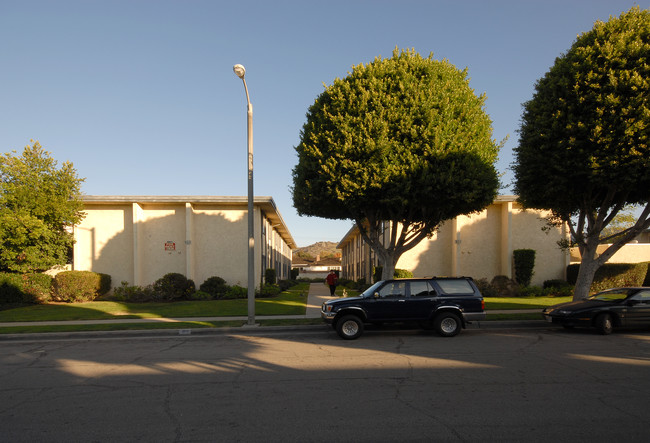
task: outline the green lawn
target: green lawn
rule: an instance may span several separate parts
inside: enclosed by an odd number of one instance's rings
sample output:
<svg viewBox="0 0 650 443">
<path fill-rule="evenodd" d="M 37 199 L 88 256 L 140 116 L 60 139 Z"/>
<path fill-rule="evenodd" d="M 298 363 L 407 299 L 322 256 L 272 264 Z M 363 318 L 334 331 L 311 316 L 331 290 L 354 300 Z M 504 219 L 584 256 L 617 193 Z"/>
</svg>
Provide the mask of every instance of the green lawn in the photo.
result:
<svg viewBox="0 0 650 443">
<path fill-rule="evenodd" d="M 571 295 L 566 297 L 517 297 L 513 298 L 509 297 L 489 297 L 484 299 L 485 301 L 486 311 L 493 310 L 509 310 L 532 309 L 542 309 L 545 307 L 565 302 L 572 301 Z"/>
<path fill-rule="evenodd" d="M 247 299 L 230 300 L 190 301 L 159 303 L 131 303 L 111 301 L 98 301 L 82 303 L 61 303 L 29 306 L 0 311 L 0 322 L 27 321 L 88 320 L 144 318 L 218 317 L 247 316 Z M 297 286 L 274 297 L 266 298 L 257 298 L 255 302 L 255 315 L 305 315 L 308 287 Z"/>
</svg>

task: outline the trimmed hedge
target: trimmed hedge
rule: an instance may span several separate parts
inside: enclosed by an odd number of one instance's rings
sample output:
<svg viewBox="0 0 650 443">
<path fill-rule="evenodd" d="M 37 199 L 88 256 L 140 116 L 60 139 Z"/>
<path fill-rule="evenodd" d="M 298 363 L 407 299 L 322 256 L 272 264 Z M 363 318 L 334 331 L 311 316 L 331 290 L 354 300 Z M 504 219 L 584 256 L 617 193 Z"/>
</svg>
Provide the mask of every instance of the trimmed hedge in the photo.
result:
<svg viewBox="0 0 650 443">
<path fill-rule="evenodd" d="M 142 287 L 135 285 L 131 285 L 126 281 L 122 281 L 120 286 L 115 288 L 113 292 L 113 298 L 118 301 L 137 302 L 135 303 L 144 302 L 149 302 L 155 299 L 154 293 L 152 285 Z"/>
<path fill-rule="evenodd" d="M 411 271 L 403 269 L 395 269 L 394 271 L 393 278 L 413 278 L 413 274 Z M 373 271 L 373 278 L 375 282 L 382 280 L 382 276 L 383 268 L 382 266 L 376 266 Z"/>
<path fill-rule="evenodd" d="M 529 286 L 534 272 L 535 258 L 536 252 L 532 249 L 518 249 L 513 251 L 513 255 L 515 271 L 515 280 L 520 284 L 524 286 Z"/>
<path fill-rule="evenodd" d="M 49 275 L 40 273 L 32 274 L 0 273 L 0 304 L 31 303 L 45 303 L 51 300 L 50 292 L 53 278 Z"/>
<path fill-rule="evenodd" d="M 280 286 L 276 284 L 269 283 L 265 283 L 260 289 L 258 295 L 261 297 L 271 297 L 277 295 L 281 292 L 282 292 Z"/>
<path fill-rule="evenodd" d="M 55 301 L 68 302 L 78 302 L 91 301 L 109 292 L 111 287 L 111 279 L 110 275 L 86 271 L 65 271 L 56 275 L 52 281 L 52 297 Z"/>
<path fill-rule="evenodd" d="M 191 295 L 195 292 L 195 285 L 193 281 L 182 274 L 178 273 L 168 273 L 161 278 L 155 281 L 152 286 L 155 299 L 161 301 L 167 301 L 184 300 L 189 299 Z"/>
<path fill-rule="evenodd" d="M 413 278 L 413 274 L 411 271 L 403 269 L 395 269 L 394 274 L 394 278 Z"/>
<path fill-rule="evenodd" d="M 226 283 L 225 279 L 217 276 L 212 276 L 207 279 L 200 285 L 199 290 L 206 293 L 210 294 L 214 299 L 218 299 L 223 298 L 228 291 L 229 287 Z"/>
<path fill-rule="evenodd" d="M 264 280 L 266 284 L 276 284 L 276 270 L 272 268 L 266 268 L 264 276 Z"/>
<path fill-rule="evenodd" d="M 590 289 L 591 292 L 598 292 L 607 289 L 617 287 L 633 287 L 647 285 L 650 281 L 649 262 L 628 264 L 622 263 L 607 263 L 603 265 L 596 271 L 592 285 Z M 577 278 L 580 264 L 572 264 L 567 267 L 567 280 L 570 284 L 575 285 Z"/>
</svg>

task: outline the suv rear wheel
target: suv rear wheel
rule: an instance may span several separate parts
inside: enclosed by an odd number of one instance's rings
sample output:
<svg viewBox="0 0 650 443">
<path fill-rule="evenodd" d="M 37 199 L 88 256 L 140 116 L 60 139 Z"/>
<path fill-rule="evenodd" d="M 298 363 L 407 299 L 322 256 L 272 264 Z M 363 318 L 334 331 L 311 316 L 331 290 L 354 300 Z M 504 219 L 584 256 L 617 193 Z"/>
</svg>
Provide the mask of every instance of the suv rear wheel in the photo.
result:
<svg viewBox="0 0 650 443">
<path fill-rule="evenodd" d="M 355 339 L 362 335 L 364 328 L 363 322 L 357 316 L 353 315 L 347 315 L 340 318 L 336 323 L 336 330 L 339 336 L 344 339 L 349 340 Z"/>
<path fill-rule="evenodd" d="M 444 337 L 451 337 L 457 335 L 460 331 L 462 326 L 460 318 L 456 314 L 449 312 L 443 312 L 435 317 L 433 321 L 433 326 L 436 331 L 440 335 Z"/>
</svg>

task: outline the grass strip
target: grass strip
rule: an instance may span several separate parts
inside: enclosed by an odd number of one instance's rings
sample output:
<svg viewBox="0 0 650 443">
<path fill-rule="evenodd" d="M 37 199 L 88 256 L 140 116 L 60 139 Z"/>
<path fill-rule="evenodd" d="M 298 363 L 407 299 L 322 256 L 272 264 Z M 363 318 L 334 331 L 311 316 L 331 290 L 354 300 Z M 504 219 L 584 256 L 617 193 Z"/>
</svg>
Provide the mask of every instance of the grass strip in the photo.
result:
<svg viewBox="0 0 650 443">
<path fill-rule="evenodd" d="M 86 320 L 125 319 L 150 318 L 218 317 L 247 316 L 247 299 L 229 300 L 187 301 L 160 303 L 133 303 L 110 301 L 97 301 L 82 303 L 55 303 L 40 305 L 27 306 L 0 311 L 0 322 L 25 321 L 53 321 Z M 286 291 L 275 297 L 265 298 L 259 298 L 255 300 L 255 309 L 256 315 L 304 315 L 306 311 L 307 294 L 295 291 Z"/>
<path fill-rule="evenodd" d="M 0 334 L 44 333 L 63 332 L 83 332 L 106 331 L 144 330 L 177 329 L 216 328 L 238 328 L 245 325 L 247 321 L 237 320 L 232 321 L 222 321 L 206 322 L 202 321 L 184 322 L 158 322 L 136 323 L 104 324 L 76 325 L 44 325 L 5 327 L 0 327 Z M 324 325 L 323 321 L 319 318 L 312 319 L 272 319 L 255 321 L 261 326 L 284 326 L 307 325 Z"/>
<path fill-rule="evenodd" d="M 542 309 L 549 306 L 573 300 L 571 296 L 566 297 L 488 297 L 484 299 L 485 301 L 486 311 L 493 310 L 509 310 L 532 309 Z"/>
</svg>

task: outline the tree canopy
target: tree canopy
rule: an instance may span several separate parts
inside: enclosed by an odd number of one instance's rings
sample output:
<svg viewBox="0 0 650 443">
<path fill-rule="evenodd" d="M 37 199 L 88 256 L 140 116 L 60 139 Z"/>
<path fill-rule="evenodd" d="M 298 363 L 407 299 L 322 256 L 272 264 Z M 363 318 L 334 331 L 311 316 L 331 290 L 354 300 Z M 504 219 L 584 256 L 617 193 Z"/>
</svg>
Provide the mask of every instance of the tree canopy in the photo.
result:
<svg viewBox="0 0 650 443">
<path fill-rule="evenodd" d="M 82 206 L 80 199 L 80 187 L 83 179 L 78 178 L 71 162 L 65 162 L 58 170 L 56 161 L 50 157 L 50 153 L 44 150 L 38 142 L 26 147 L 21 155 L 17 157 L 15 151 L 0 156 L 0 271 L 27 272 L 44 271 L 56 265 L 66 264 L 74 240 L 71 228 L 83 219 Z"/>
<path fill-rule="evenodd" d="M 533 98 L 524 105 L 519 144 L 515 151 L 515 189 L 521 202 L 528 207 L 552 210 L 557 219 L 568 223 L 573 239 L 580 248 L 582 263 L 574 297 L 581 298 L 587 295 L 595 270 L 625 244 L 649 226 L 650 170 L 650 151 L 648 144 L 650 121 L 650 13 L 637 7 L 606 22 L 596 22 L 592 30 L 580 35 L 567 52 L 559 57 L 544 77 L 537 82 Z M 601 233 L 623 208 L 628 204 L 646 205 L 636 223 L 623 232 L 605 253 L 596 257 L 596 248 L 602 238 Z"/>
<path fill-rule="evenodd" d="M 500 147 L 492 140 L 492 123 L 484 108 L 485 95 L 477 96 L 470 87 L 466 70 L 460 71 L 447 61 L 434 60 L 432 54 L 425 59 L 413 50 L 395 50 L 391 59 L 376 58 L 372 63 L 358 65 L 343 79 L 337 79 L 320 94 L 308 111 L 297 148 L 298 163 L 293 170 L 293 203 L 299 214 L 334 219 L 350 219 L 355 221 L 365 239 L 379 255 L 384 267 L 384 276 L 390 275 L 400 255 L 434 232 L 443 220 L 481 210 L 493 201 L 499 184 L 494 164 Z M 384 221 L 390 221 L 390 242 L 379 242 Z"/>
</svg>

